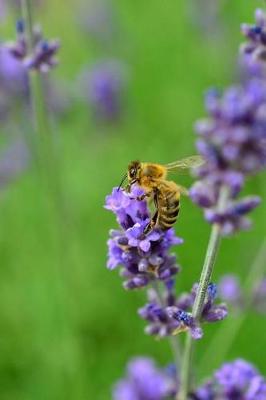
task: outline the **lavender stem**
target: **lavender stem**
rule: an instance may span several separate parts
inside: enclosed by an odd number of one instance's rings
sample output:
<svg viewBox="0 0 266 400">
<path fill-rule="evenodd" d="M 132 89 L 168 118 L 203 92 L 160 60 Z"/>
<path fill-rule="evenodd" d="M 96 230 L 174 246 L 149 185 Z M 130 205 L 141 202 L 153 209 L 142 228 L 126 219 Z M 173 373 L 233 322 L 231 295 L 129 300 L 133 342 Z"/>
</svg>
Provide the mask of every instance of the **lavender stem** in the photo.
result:
<svg viewBox="0 0 266 400">
<path fill-rule="evenodd" d="M 202 271 L 195 301 L 193 306 L 192 315 L 197 321 L 200 319 L 208 286 L 212 273 L 221 238 L 221 226 L 218 224 L 214 224 L 212 228 Z M 187 334 L 183 356 L 183 361 L 181 373 L 181 379 L 180 390 L 175 400 L 187 400 L 190 385 L 193 344 L 193 340 L 191 335 Z M 228 188 L 224 185 L 220 191 L 217 209 L 221 212 L 225 207 L 229 194 Z"/>
<path fill-rule="evenodd" d="M 70 244 L 68 247 L 68 255 L 66 255 L 66 242 L 73 243 L 69 236 L 69 216 L 65 206 L 61 182 L 60 169 L 60 160 L 57 153 L 54 138 L 54 133 L 51 129 L 49 117 L 44 94 L 42 76 L 40 71 L 36 70 L 28 70 L 29 81 L 31 108 L 32 117 L 30 122 L 32 133 L 32 144 L 39 175 L 38 183 L 43 185 L 44 195 L 49 211 L 53 215 L 55 222 L 53 228 L 55 233 L 58 237 L 58 241 L 60 262 L 65 267 L 69 262 Z M 27 43 L 29 43 L 29 53 L 34 53 L 34 38 L 32 8 L 31 0 L 21 0 L 21 11 L 25 21 L 25 26 L 27 37 Z"/>
<path fill-rule="evenodd" d="M 62 348 L 62 354 L 67 355 L 64 369 L 67 379 L 73 379 L 73 375 L 69 365 L 73 365 L 73 356 L 67 351 L 65 338 L 72 337 L 72 330 L 69 311 L 70 310 L 69 299 L 67 292 L 69 281 L 66 273 L 68 265 L 72 267 L 75 261 L 72 249 L 72 245 L 74 241 L 71 235 L 71 229 L 69 226 L 69 214 L 64 201 L 60 171 L 60 164 L 61 160 L 55 146 L 54 133 L 51 127 L 45 99 L 43 82 L 41 72 L 37 70 L 28 69 L 31 107 L 32 116 L 30 123 L 33 136 L 33 141 L 39 176 L 38 183 L 44 192 L 44 198 L 47 207 L 53 218 L 53 223 L 50 224 L 51 232 L 54 236 L 58 248 L 57 261 L 51 274 L 55 292 L 55 305 L 58 307 L 57 314 L 59 318 L 60 328 L 58 331 Z M 34 52 L 35 43 L 33 26 L 32 5 L 31 0 L 21 0 L 21 11 L 24 19 L 28 45 L 30 54 Z"/>
<path fill-rule="evenodd" d="M 42 76 L 39 71 L 29 70 L 29 75 L 30 97 L 32 117 L 32 149 L 35 155 L 35 160 L 39 167 L 39 171 L 46 187 L 44 188 L 50 193 L 50 206 L 54 207 L 55 211 L 58 216 L 65 211 L 63 206 L 64 204 L 62 196 L 61 180 L 59 174 L 60 171 L 58 154 L 56 154 L 54 135 L 51 129 L 44 92 Z M 33 53 L 34 51 L 35 43 L 33 25 L 32 4 L 31 0 L 21 0 L 21 11 L 24 19 L 29 53 Z M 66 216 L 62 216 L 63 221 Z"/>
<path fill-rule="evenodd" d="M 200 363 L 199 367 L 199 371 L 203 370 L 208 364 L 208 368 L 213 369 L 219 365 L 225 357 L 233 343 L 238 332 L 245 321 L 247 314 L 246 312 L 242 311 L 242 313 L 221 326 L 221 327 L 213 339 L 204 355 L 204 356 Z M 250 272 L 245 280 L 244 287 L 246 291 L 246 307 L 249 308 L 252 302 L 252 289 L 257 281 L 261 280 L 265 272 L 266 246 L 266 239 L 265 237 L 259 249 L 255 259 L 250 269 Z M 215 348 L 222 342 L 219 353 L 215 352 Z M 215 359 L 212 357 L 215 353 Z"/>
<path fill-rule="evenodd" d="M 28 72 L 29 78 L 31 112 L 32 112 L 33 148 L 36 159 L 42 166 L 45 170 L 46 165 L 50 165 L 47 159 L 49 157 L 48 142 L 48 136 L 50 136 L 49 127 L 42 85 L 42 81 L 39 71 L 29 70 Z M 28 48 L 28 52 L 31 53 L 34 51 L 34 42 L 33 21 L 31 0 L 21 0 L 21 11 L 25 24 L 25 29 Z"/>
<path fill-rule="evenodd" d="M 33 28 L 31 6 L 31 0 L 21 0 L 21 7 L 23 19 L 26 21 L 25 31 L 26 29 L 27 41 L 29 46 L 29 50 L 32 51 L 34 47 Z"/>
</svg>

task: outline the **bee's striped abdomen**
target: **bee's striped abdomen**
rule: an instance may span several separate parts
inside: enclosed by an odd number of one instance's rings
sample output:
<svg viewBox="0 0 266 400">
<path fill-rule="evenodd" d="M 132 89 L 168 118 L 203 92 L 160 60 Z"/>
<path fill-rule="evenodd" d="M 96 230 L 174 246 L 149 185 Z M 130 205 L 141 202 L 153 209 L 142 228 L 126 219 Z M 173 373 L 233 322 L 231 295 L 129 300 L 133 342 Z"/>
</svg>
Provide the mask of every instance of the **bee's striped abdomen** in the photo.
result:
<svg viewBox="0 0 266 400">
<path fill-rule="evenodd" d="M 159 192 L 157 196 L 158 206 L 158 213 L 157 224 L 161 229 L 166 230 L 172 227 L 175 223 L 177 219 L 179 213 L 180 205 L 180 193 L 176 184 L 169 182 L 169 184 L 165 184 L 161 187 Z"/>
</svg>

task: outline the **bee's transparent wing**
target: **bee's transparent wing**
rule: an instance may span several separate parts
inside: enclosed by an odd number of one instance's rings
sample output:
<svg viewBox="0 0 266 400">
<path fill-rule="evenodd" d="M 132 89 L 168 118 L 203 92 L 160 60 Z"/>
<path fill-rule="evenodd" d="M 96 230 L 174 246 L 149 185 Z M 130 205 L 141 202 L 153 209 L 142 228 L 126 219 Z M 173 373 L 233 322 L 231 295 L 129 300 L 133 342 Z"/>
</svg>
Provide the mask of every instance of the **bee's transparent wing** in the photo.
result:
<svg viewBox="0 0 266 400">
<path fill-rule="evenodd" d="M 195 155 L 164 165 L 168 171 L 174 171 L 174 170 L 182 172 L 188 171 L 191 169 L 196 168 L 204 164 L 205 161 L 203 157 L 199 155 Z"/>
</svg>

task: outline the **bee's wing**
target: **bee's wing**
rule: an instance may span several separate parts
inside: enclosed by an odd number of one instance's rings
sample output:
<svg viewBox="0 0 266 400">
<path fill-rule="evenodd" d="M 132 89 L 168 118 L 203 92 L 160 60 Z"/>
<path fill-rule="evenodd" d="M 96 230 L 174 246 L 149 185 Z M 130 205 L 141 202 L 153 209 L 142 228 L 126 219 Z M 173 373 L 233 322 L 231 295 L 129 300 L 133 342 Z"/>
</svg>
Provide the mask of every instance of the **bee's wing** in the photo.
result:
<svg viewBox="0 0 266 400">
<path fill-rule="evenodd" d="M 203 165 L 205 161 L 203 157 L 199 155 L 194 155 L 196 156 L 191 156 L 174 162 L 164 165 L 167 170 L 170 171 L 176 170 L 177 171 L 184 171 L 199 167 L 199 166 Z"/>
</svg>

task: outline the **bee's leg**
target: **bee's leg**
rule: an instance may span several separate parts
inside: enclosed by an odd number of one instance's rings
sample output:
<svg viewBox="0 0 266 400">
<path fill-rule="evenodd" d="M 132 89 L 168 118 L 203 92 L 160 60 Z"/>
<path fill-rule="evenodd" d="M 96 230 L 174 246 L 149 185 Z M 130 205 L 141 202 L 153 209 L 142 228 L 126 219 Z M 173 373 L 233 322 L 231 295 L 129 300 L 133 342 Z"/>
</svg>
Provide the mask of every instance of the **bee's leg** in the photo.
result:
<svg viewBox="0 0 266 400">
<path fill-rule="evenodd" d="M 154 196 L 153 198 L 156 209 L 156 210 L 150 221 L 147 225 L 144 230 L 144 235 L 146 235 L 151 232 L 152 229 L 156 226 L 158 218 L 159 213 L 158 210 L 158 202 L 157 198 L 158 194 L 157 191 L 154 191 Z"/>
<path fill-rule="evenodd" d="M 155 226 L 157 222 L 158 216 L 158 210 L 156 210 L 156 211 L 152 217 L 150 221 L 145 228 L 143 232 L 145 236 L 146 235 L 149 234 Z"/>
<path fill-rule="evenodd" d="M 141 195 L 136 197 L 132 197 L 131 199 L 138 200 L 138 201 L 142 201 L 146 198 L 150 197 L 152 193 L 153 192 L 148 192 L 146 193 L 145 193 Z"/>
<path fill-rule="evenodd" d="M 151 192 L 147 192 L 149 193 L 145 193 L 141 195 L 136 197 L 136 200 L 141 201 L 142 201 L 146 198 L 150 197 L 151 196 Z"/>
<path fill-rule="evenodd" d="M 125 189 L 126 193 L 130 193 L 131 191 L 131 184 L 130 183 L 126 185 Z"/>
</svg>

